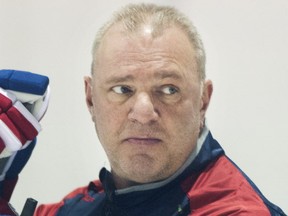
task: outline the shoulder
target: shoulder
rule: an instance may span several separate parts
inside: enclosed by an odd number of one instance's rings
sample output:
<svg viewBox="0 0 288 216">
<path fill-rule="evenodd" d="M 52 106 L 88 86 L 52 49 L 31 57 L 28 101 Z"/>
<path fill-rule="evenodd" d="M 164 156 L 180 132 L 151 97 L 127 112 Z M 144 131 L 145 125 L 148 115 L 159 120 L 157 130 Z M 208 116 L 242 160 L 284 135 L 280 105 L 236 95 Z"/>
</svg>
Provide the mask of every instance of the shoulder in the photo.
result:
<svg viewBox="0 0 288 216">
<path fill-rule="evenodd" d="M 97 180 L 90 182 L 89 185 L 88 185 L 81 187 L 75 189 L 64 197 L 60 202 L 49 204 L 42 204 L 37 208 L 35 213 L 34 216 L 52 216 L 57 215 L 58 211 L 62 208 L 63 208 L 70 203 L 72 203 L 79 202 L 81 199 L 81 202 L 90 202 L 94 200 L 93 194 L 98 193 L 102 193 L 103 191 L 102 185 L 99 180 Z"/>
<path fill-rule="evenodd" d="M 204 170 L 197 174 L 197 177 L 194 176 L 187 179 L 185 185 L 190 181 L 193 181 L 190 188 L 186 188 L 187 195 L 190 202 L 191 213 L 203 215 L 261 215 L 263 216 L 270 215 L 269 211 L 261 197 L 257 192 L 257 190 L 251 185 L 249 181 L 239 168 L 224 155 L 223 155 L 215 161 L 210 163 Z"/>
</svg>

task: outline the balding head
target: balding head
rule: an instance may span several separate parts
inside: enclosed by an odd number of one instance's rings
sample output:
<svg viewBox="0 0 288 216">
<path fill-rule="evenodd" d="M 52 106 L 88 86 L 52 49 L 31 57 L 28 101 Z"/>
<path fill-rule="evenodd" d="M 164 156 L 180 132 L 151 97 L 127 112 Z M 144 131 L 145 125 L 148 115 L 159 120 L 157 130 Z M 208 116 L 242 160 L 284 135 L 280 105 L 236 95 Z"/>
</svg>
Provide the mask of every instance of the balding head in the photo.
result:
<svg viewBox="0 0 288 216">
<path fill-rule="evenodd" d="M 123 8 L 119 11 L 115 13 L 111 20 L 102 26 L 98 32 L 95 39 L 92 52 L 93 57 L 92 68 L 92 74 L 95 69 L 95 65 L 97 58 L 97 54 L 101 55 L 102 54 L 97 52 L 102 40 L 108 31 L 111 27 L 116 25 L 120 25 L 123 32 L 126 35 L 138 33 L 143 30 L 151 34 L 155 38 L 163 34 L 165 29 L 173 27 L 179 28 L 181 30 L 186 34 L 195 52 L 195 56 L 191 56 L 191 62 L 196 60 L 197 66 L 197 70 L 199 74 L 201 80 L 205 80 L 205 53 L 202 42 L 195 28 L 188 18 L 183 14 L 174 8 L 165 6 L 158 6 L 154 4 L 130 4 Z"/>
</svg>

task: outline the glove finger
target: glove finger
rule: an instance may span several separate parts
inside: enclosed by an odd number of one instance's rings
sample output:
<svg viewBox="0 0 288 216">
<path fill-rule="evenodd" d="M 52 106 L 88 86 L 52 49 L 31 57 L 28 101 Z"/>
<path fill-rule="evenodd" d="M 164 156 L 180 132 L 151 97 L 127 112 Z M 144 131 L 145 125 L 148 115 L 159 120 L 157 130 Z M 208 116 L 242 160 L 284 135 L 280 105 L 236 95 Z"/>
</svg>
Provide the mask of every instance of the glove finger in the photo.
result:
<svg viewBox="0 0 288 216">
<path fill-rule="evenodd" d="M 20 130 L 27 140 L 33 140 L 38 134 L 41 130 L 41 126 L 39 123 L 31 113 L 25 108 L 23 104 L 18 101 L 7 111 L 7 116 L 11 119 L 15 126 Z"/>
<path fill-rule="evenodd" d="M 0 136 L 6 147 L 11 151 L 16 151 L 22 148 L 22 147 L 27 141 L 26 137 L 25 137 L 13 123 L 5 113 L 1 113 L 3 114 L 0 114 Z"/>
<path fill-rule="evenodd" d="M 17 132 L 18 130 L 4 112 L 5 112 L 10 109 L 13 105 L 15 103 L 16 99 L 15 95 L 1 88 L 0 89 L 0 139 L 1 137 L 0 144 L 0 151 L 1 153 L 0 158 L 9 156 L 8 151 L 9 153 L 9 147 L 7 150 L 6 146 L 13 146 L 10 149 L 18 150 L 26 141 L 23 136 L 19 133 Z M 3 145 L 4 143 L 5 147 Z"/>
<path fill-rule="evenodd" d="M 16 96 L 11 93 L 6 91 L 0 87 L 0 113 L 7 111 L 15 102 L 17 100 L 16 97 Z"/>
<path fill-rule="evenodd" d="M 6 91 L 15 96 L 16 96 L 17 100 L 21 102 L 32 115 L 39 121 L 42 119 L 46 112 L 48 108 L 50 97 L 50 89 L 48 85 L 47 88 L 47 89 L 44 95 L 39 95 L 31 94 L 20 92 L 9 90 Z M 1 97 L 0 100 L 1 102 Z"/>
</svg>

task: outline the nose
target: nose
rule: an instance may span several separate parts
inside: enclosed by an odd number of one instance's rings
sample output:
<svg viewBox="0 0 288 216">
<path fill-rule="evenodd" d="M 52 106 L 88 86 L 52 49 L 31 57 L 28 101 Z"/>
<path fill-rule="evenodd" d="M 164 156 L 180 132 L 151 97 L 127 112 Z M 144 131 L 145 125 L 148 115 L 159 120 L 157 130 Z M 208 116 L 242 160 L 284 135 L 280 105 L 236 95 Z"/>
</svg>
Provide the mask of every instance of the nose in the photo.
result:
<svg viewBox="0 0 288 216">
<path fill-rule="evenodd" d="M 128 119 L 132 121 L 136 121 L 142 124 L 146 124 L 157 120 L 158 116 L 158 114 L 156 110 L 155 109 L 153 102 L 151 98 L 147 93 L 142 92 L 138 94 L 137 94 L 133 105 L 128 115 Z"/>
</svg>

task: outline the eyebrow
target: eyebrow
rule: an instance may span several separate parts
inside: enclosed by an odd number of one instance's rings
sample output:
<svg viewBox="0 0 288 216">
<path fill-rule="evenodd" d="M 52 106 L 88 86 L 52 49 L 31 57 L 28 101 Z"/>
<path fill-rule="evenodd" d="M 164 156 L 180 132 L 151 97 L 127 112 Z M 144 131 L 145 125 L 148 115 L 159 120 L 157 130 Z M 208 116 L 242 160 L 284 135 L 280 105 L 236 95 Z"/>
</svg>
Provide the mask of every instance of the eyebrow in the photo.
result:
<svg viewBox="0 0 288 216">
<path fill-rule="evenodd" d="M 122 82 L 133 81 L 134 79 L 135 78 L 131 75 L 127 75 L 125 76 L 114 76 L 107 80 L 105 83 L 110 84 L 120 83 Z"/>
<path fill-rule="evenodd" d="M 170 78 L 178 80 L 182 80 L 182 76 L 172 71 L 159 71 L 154 74 L 154 77 L 157 79 L 165 79 Z M 108 79 L 105 83 L 108 84 L 115 84 L 124 82 L 131 81 L 135 80 L 135 77 L 133 75 L 129 74 L 130 75 L 122 76 L 114 76 Z"/>
<path fill-rule="evenodd" d="M 178 73 L 171 71 L 159 71 L 161 72 L 157 72 L 155 75 L 156 78 L 161 79 L 172 78 L 177 80 L 181 80 L 182 79 L 182 75 L 181 77 Z"/>
</svg>

